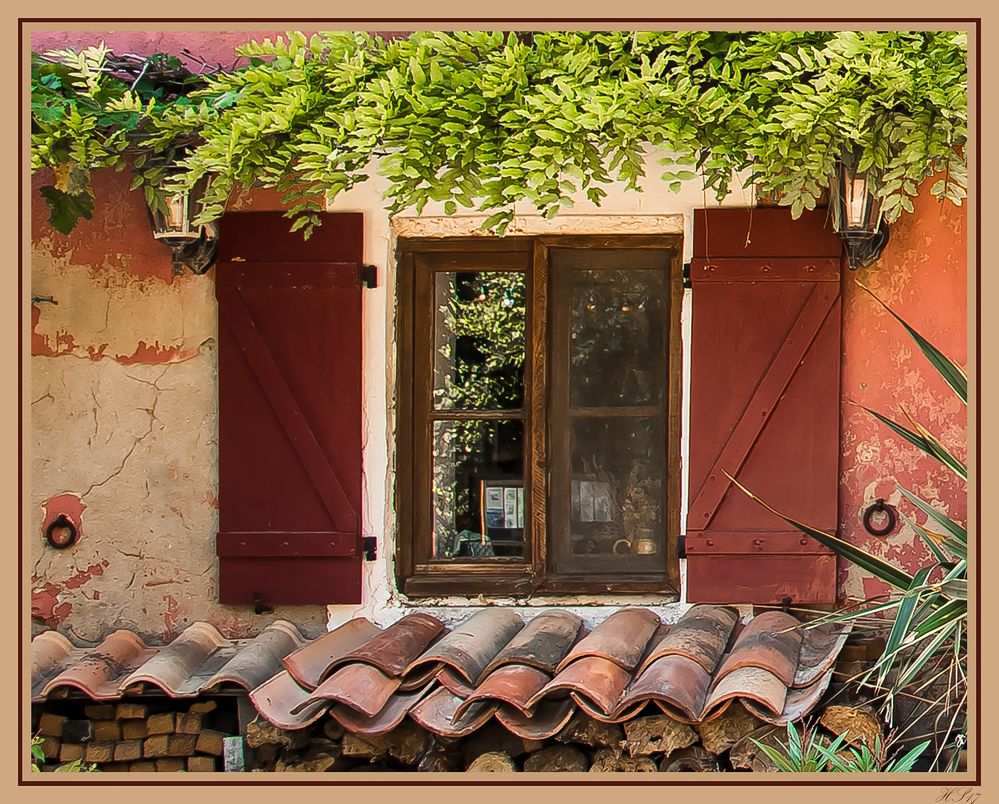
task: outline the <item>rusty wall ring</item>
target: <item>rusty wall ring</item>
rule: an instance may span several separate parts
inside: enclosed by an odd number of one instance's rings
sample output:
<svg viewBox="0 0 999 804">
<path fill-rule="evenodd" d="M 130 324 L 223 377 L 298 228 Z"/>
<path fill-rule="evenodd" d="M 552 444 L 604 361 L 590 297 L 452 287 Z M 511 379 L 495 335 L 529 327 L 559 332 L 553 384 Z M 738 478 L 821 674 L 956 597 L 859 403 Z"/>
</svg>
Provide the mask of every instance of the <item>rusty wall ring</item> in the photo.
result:
<svg viewBox="0 0 999 804">
<path fill-rule="evenodd" d="M 863 517 L 863 524 L 868 533 L 875 536 L 885 536 L 893 532 L 896 528 L 898 520 L 896 511 L 894 507 L 888 504 L 881 497 L 865 510 Z M 886 514 L 887 520 L 883 526 L 878 527 L 873 524 L 873 520 L 874 514 L 882 513 Z"/>
</svg>

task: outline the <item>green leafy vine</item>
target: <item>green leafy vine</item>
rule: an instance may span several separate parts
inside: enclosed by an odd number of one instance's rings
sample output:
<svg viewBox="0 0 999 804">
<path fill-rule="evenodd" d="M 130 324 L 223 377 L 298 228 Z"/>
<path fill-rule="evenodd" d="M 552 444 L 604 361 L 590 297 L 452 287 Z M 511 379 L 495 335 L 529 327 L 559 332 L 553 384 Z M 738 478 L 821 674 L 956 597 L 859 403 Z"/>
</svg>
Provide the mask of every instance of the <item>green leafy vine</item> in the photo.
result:
<svg viewBox="0 0 999 804">
<path fill-rule="evenodd" d="M 598 204 L 612 181 L 640 190 L 649 148 L 663 152 L 661 179 L 674 191 L 694 179 L 720 199 L 728 193 L 736 172 L 797 215 L 816 206 L 842 153 L 861 151 L 861 168 L 871 171 L 889 223 L 908 211 L 922 181 L 937 175 L 932 194 L 960 205 L 967 188 L 967 45 L 964 33 L 932 31 L 748 32 L 418 32 L 392 41 L 358 32 L 289 35 L 239 47 L 246 66 L 197 74 L 182 70 L 176 57 L 161 55 L 130 61 L 99 47 L 32 56 L 32 170 L 51 168 L 56 182 L 43 191 L 57 227 L 64 232 L 94 207 L 89 179 L 92 169 L 131 167 L 150 204 L 161 203 L 163 193 L 211 178 L 200 220 L 219 218 L 234 188 L 256 186 L 278 188 L 296 228 L 312 229 L 324 204 L 369 177 L 373 162 L 388 180 L 387 205 L 391 213 L 436 201 L 451 215 L 460 207 L 491 213 L 485 228 L 503 232 L 518 201 L 528 201 L 549 218 L 568 205 L 577 191 Z M 182 169 L 175 175 L 166 168 L 176 160 Z"/>
</svg>

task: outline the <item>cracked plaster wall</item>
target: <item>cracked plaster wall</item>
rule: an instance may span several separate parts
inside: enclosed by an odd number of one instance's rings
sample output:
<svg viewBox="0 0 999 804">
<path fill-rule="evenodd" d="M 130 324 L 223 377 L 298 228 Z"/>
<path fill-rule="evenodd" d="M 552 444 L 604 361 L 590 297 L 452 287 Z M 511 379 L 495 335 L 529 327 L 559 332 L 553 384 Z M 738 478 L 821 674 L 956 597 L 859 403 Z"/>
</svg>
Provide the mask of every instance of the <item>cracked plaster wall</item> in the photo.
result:
<svg viewBox="0 0 999 804">
<path fill-rule="evenodd" d="M 48 177 L 35 177 L 32 210 L 32 296 L 52 296 L 59 304 L 38 303 L 31 308 L 31 506 L 36 515 L 27 528 L 31 545 L 33 622 L 37 628 L 56 627 L 81 639 L 94 640 L 116 627 L 130 627 L 154 640 L 169 638 L 191 621 L 206 618 L 231 637 L 253 633 L 276 616 L 293 619 L 309 633 L 359 614 L 387 623 L 406 610 L 393 585 L 394 516 L 391 504 L 394 351 L 391 294 L 394 284 L 393 235 L 378 196 L 385 185 L 377 178 L 340 197 L 332 210 L 365 212 L 365 260 L 385 268 L 378 288 L 364 295 L 364 529 L 380 541 L 378 560 L 364 565 L 364 603 L 359 607 L 282 607 L 267 617 L 217 604 L 217 565 L 213 550 L 217 519 L 214 270 L 204 277 L 172 277 L 167 252 L 150 237 L 141 197 L 128 191 L 129 175 L 105 172 L 94 177 L 98 209 L 68 239 L 50 229 L 36 190 Z M 889 433 L 849 399 L 890 414 L 898 401 L 963 456 L 966 414 L 898 326 L 846 276 L 844 286 L 843 383 L 840 534 L 912 569 L 925 558 L 921 546 L 907 527 L 882 542 L 865 535 L 860 514 L 878 496 L 898 502 L 897 481 L 963 520 L 967 515 L 966 491 L 947 472 Z M 891 242 L 879 265 L 856 275 L 960 363 L 967 363 L 966 210 L 935 203 L 924 191 L 915 212 L 893 227 Z M 611 215 L 683 217 L 686 255 L 689 259 L 690 209 L 710 202 L 691 187 L 676 197 L 653 185 L 643 195 L 613 190 L 599 210 L 584 200 L 559 221 L 577 230 L 600 231 Z M 106 41 L 113 47 L 139 52 L 188 48 L 211 60 L 231 62 L 231 46 L 251 34 L 127 33 L 49 32 L 32 37 L 35 50 Z M 81 544 L 63 553 L 44 548 L 41 533 L 46 501 L 67 493 L 81 496 L 85 507 Z M 842 595 L 861 596 L 881 591 L 876 583 L 845 563 L 839 575 Z M 454 620 L 479 600 L 426 601 L 442 618 Z M 602 612 L 596 605 L 640 601 L 616 598 L 561 600 L 589 618 Z M 274 193 L 259 192 L 235 201 L 236 209 L 277 209 Z M 751 194 L 737 191 L 727 203 L 746 206 Z M 660 613 L 674 618 L 679 606 L 662 606 Z M 424 215 L 441 215 L 430 204 Z"/>
</svg>

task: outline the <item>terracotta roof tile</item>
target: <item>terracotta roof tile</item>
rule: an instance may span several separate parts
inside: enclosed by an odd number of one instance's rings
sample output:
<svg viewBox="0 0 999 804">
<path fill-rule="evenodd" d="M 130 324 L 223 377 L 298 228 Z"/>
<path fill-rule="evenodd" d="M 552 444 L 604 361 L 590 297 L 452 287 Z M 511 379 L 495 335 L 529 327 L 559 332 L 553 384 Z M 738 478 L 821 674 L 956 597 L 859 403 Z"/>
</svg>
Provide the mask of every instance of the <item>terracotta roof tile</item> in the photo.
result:
<svg viewBox="0 0 999 804">
<path fill-rule="evenodd" d="M 521 664 L 534 667 L 551 675 L 555 673 L 557 667 L 575 643 L 582 629 L 582 618 L 571 612 L 559 610 L 548 610 L 537 615 L 519 632 L 510 641 L 496 656 L 485 670 L 485 675 L 506 664 Z"/>
<path fill-rule="evenodd" d="M 319 701 L 335 702 L 345 704 L 369 717 L 373 717 L 378 714 L 401 684 L 401 679 L 387 675 L 374 666 L 358 662 L 340 668 L 324 681 L 301 703 L 291 709 L 291 714 L 297 714 Z"/>
<path fill-rule="evenodd" d="M 411 663 L 405 674 L 430 666 L 436 670 L 447 665 L 472 685 L 476 684 L 484 669 L 500 651 L 525 626 L 520 617 L 506 608 L 490 607 L 474 614 L 437 642 Z"/>
<path fill-rule="evenodd" d="M 136 694 L 142 689 L 184 697 L 216 691 L 224 684 L 243 686 L 261 716 L 282 729 L 300 729 L 328 714 L 359 736 L 386 733 L 408 719 L 441 736 L 462 737 L 496 719 L 505 729 L 526 739 L 542 739 L 558 733 L 578 711 L 605 722 L 625 722 L 654 708 L 692 725 L 702 724 L 720 716 L 736 700 L 761 720 L 778 725 L 803 717 L 816 706 L 829 685 L 834 663 L 849 629 L 828 627 L 803 628 L 792 615 L 768 611 L 743 626 L 730 606 L 694 606 L 671 627 L 646 608 L 620 609 L 587 632 L 579 617 L 563 610 L 544 611 L 525 623 L 511 610 L 492 606 L 472 615 L 451 631 L 426 613 L 413 613 L 383 629 L 360 617 L 308 643 L 291 623 L 277 621 L 252 640 L 228 640 L 207 623 L 195 623 L 166 647 L 151 647 L 130 631 L 115 631 L 95 648 L 77 647 L 56 632 L 44 632 L 32 642 L 32 690 L 34 699 L 83 693 L 101 701 Z"/>
<path fill-rule="evenodd" d="M 284 658 L 283 662 L 285 667 L 298 683 L 309 689 L 315 689 L 328 674 L 329 668 L 340 658 L 380 633 L 380 629 L 365 618 L 355 618 L 320 637 Z"/>
<path fill-rule="evenodd" d="M 781 612 L 771 611 L 759 615 L 744 628 L 727 658 L 723 661 L 716 674 L 716 679 L 724 678 L 727 674 L 737 669 L 754 667 L 764 669 L 777 676 L 785 687 L 791 686 L 794 681 L 802 638 L 799 621 L 792 616 Z"/>
<path fill-rule="evenodd" d="M 423 613 L 414 613 L 406 616 L 370 638 L 358 647 L 335 660 L 326 669 L 327 674 L 331 673 L 335 668 L 353 661 L 368 663 L 378 668 L 387 675 L 400 676 L 445 630 L 444 625 L 433 616 Z"/>
<path fill-rule="evenodd" d="M 667 629 L 662 637 L 647 654 L 641 669 L 645 668 L 661 657 L 669 655 L 685 656 L 699 664 L 707 674 L 713 673 L 728 644 L 738 620 L 738 611 L 726 606 L 706 605 L 692 608 L 680 618 L 672 628 Z"/>
<path fill-rule="evenodd" d="M 639 664 L 647 644 L 661 623 L 660 618 L 652 611 L 642 608 L 624 608 L 609 616 L 594 629 L 591 633 L 579 642 L 557 666 L 560 672 L 576 660 L 588 656 L 599 656 L 614 662 L 627 671 L 631 671 Z"/>
</svg>

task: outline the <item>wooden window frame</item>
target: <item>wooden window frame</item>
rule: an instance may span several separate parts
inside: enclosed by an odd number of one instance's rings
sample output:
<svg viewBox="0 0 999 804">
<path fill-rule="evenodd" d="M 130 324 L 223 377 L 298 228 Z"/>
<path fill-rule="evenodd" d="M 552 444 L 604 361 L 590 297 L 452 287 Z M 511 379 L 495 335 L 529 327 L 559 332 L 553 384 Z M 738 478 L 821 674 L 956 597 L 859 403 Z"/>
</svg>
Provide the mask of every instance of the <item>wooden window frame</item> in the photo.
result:
<svg viewBox="0 0 999 804">
<path fill-rule="evenodd" d="M 454 595 L 514 596 L 617 593 L 655 594 L 666 602 L 679 599 L 680 471 L 681 383 L 682 236 L 678 234 L 655 235 L 564 235 L 439 238 L 400 238 L 397 245 L 397 313 L 396 340 L 398 352 L 395 504 L 397 520 L 396 579 L 399 590 L 411 597 Z M 550 375 L 552 289 L 549 254 L 549 249 L 657 249 L 671 252 L 669 269 L 668 398 L 666 402 L 665 573 L 661 577 L 553 575 L 548 556 L 549 423 L 548 390 Z M 420 371 L 421 362 L 433 353 L 432 343 L 422 345 L 422 359 L 416 348 L 417 270 L 488 270 L 485 264 L 471 267 L 463 255 L 482 260 L 486 256 L 499 259 L 501 268 L 525 271 L 527 286 L 525 377 L 523 414 L 495 414 L 493 418 L 523 418 L 525 425 L 524 481 L 529 517 L 525 524 L 525 557 L 481 561 L 430 560 L 429 528 L 417 529 L 417 522 L 428 517 L 430 501 L 415 490 L 425 487 L 430 462 L 414 460 L 429 421 L 419 401 L 429 399 L 431 371 Z M 463 415 L 449 412 L 445 419 Z"/>
</svg>

